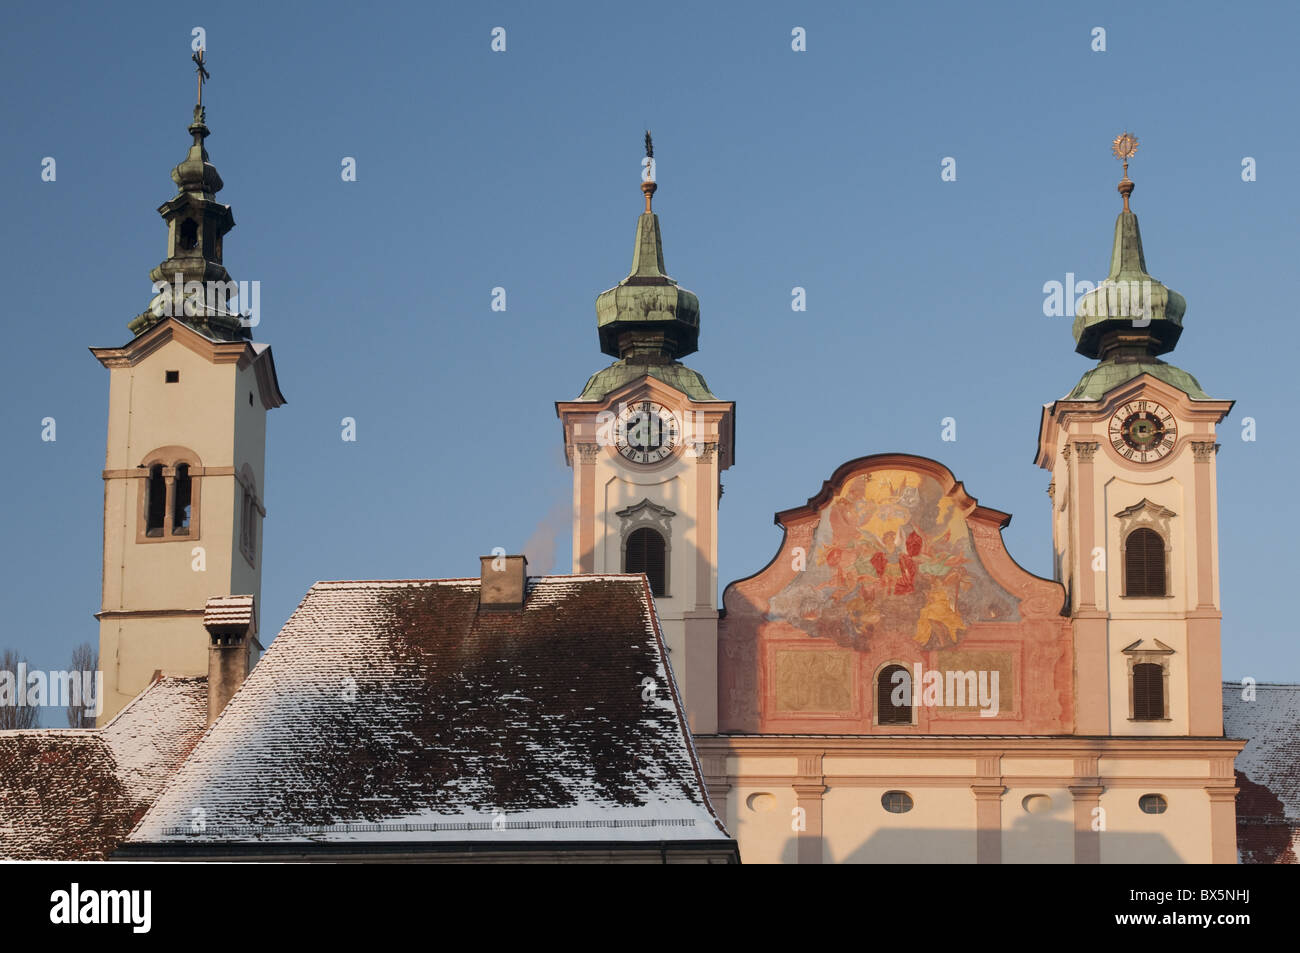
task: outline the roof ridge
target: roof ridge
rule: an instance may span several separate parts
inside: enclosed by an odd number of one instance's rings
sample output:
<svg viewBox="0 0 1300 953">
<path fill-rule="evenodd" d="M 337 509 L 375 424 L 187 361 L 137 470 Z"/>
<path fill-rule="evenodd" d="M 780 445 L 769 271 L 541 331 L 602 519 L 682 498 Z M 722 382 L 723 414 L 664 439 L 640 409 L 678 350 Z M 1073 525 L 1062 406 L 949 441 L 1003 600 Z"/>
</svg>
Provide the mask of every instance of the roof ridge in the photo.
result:
<svg viewBox="0 0 1300 953">
<path fill-rule="evenodd" d="M 451 578 L 347 580 L 319 580 L 312 585 L 311 589 L 326 588 L 355 588 L 376 587 L 427 586 L 457 584 L 477 585 L 481 583 L 480 577 L 449 577 Z M 555 573 L 557 574 L 530 575 L 525 578 L 535 582 L 548 582 L 569 581 L 577 583 L 584 581 L 633 581 L 639 579 L 640 573 Z"/>
</svg>

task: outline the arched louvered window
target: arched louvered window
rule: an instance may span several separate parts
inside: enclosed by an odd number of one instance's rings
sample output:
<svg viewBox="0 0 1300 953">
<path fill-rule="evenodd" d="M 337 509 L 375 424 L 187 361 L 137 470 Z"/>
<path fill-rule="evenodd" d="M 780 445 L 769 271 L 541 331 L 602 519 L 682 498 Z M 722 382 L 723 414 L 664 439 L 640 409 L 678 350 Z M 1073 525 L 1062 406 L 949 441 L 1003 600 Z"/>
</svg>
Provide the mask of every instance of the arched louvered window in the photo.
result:
<svg viewBox="0 0 1300 953">
<path fill-rule="evenodd" d="M 1124 556 L 1125 562 L 1125 596 L 1130 597 L 1162 597 L 1167 595 L 1165 564 L 1165 547 L 1163 538 L 1152 529 L 1141 527 L 1131 532 L 1126 539 Z"/>
<path fill-rule="evenodd" d="M 1138 720 L 1161 720 L 1165 717 L 1164 700 L 1164 669 L 1162 665 L 1154 663 L 1138 663 L 1133 666 L 1132 674 L 1133 682 L 1133 719 Z"/>
<path fill-rule="evenodd" d="M 626 542 L 624 571 L 630 573 L 645 573 L 649 581 L 653 595 L 660 597 L 666 595 L 666 546 L 664 538 L 656 531 L 647 527 L 642 527 L 632 532 L 628 537 Z"/>
<path fill-rule="evenodd" d="M 146 536 L 163 536 L 166 508 L 166 485 L 162 464 L 156 464 L 149 469 L 146 491 Z"/>
<path fill-rule="evenodd" d="M 880 725 L 903 724 L 912 724 L 912 690 L 910 674 L 904 666 L 895 664 L 884 667 L 877 677 L 877 721 Z M 896 704 L 896 700 L 901 700 L 902 704 Z"/>
</svg>

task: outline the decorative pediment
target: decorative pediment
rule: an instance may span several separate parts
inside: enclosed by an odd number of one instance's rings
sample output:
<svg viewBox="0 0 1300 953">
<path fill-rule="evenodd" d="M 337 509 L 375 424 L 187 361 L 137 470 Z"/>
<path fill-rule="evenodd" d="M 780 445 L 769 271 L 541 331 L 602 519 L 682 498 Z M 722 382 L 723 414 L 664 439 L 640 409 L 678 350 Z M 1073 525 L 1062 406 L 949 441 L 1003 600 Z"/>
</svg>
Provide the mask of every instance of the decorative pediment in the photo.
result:
<svg viewBox="0 0 1300 953">
<path fill-rule="evenodd" d="M 1141 527 L 1147 527 L 1156 531 L 1165 542 L 1166 552 L 1172 548 L 1171 521 L 1177 514 L 1167 508 L 1154 503 L 1145 498 L 1139 502 L 1117 512 L 1115 516 L 1120 522 L 1120 537 L 1125 540 L 1131 532 Z"/>
<path fill-rule="evenodd" d="M 1173 511 L 1145 499 L 1116 513 L 1116 517 L 1122 519 L 1131 519 L 1139 521 L 1146 521 L 1171 518 L 1177 515 Z"/>
<path fill-rule="evenodd" d="M 640 502 L 615 512 L 622 522 L 623 536 L 641 526 L 649 526 L 660 532 L 667 539 L 670 534 L 672 517 L 676 517 L 676 513 L 645 498 Z"/>
<path fill-rule="evenodd" d="M 1174 650 L 1157 639 L 1151 639 L 1151 647 L 1139 648 L 1145 644 L 1145 640 L 1139 639 L 1121 650 L 1122 654 L 1133 656 L 1138 655 L 1167 655 L 1176 654 Z"/>
</svg>

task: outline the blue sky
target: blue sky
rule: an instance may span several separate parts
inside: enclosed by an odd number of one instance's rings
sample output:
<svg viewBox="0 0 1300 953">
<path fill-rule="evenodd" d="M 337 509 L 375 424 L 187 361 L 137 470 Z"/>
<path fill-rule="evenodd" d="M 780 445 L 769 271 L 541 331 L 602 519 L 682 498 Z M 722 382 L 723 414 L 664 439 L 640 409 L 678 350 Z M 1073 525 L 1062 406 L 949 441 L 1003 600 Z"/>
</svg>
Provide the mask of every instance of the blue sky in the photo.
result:
<svg viewBox="0 0 1300 953">
<path fill-rule="evenodd" d="M 4 527 L 1 640 L 42 668 L 63 668 L 74 643 L 97 638 L 107 376 L 85 347 L 123 344 L 150 296 L 148 271 L 165 256 L 165 228 L 154 209 L 175 193 L 168 172 L 184 155 L 194 88 L 188 49 L 193 26 L 207 30 L 209 150 L 239 225 L 226 239 L 226 263 L 235 278 L 261 281 L 261 339 L 272 344 L 288 405 L 270 414 L 262 630 L 275 632 L 316 579 L 465 576 L 496 545 L 515 552 L 550 524 L 566 525 L 569 482 L 553 401 L 572 398 L 600 367 L 593 300 L 628 272 L 637 213 L 642 129 L 655 134 L 667 270 L 701 298 L 701 348 L 688 362 L 738 408 L 737 465 L 724 476 L 719 570 L 724 583 L 761 569 L 780 543 L 772 513 L 805 502 L 841 462 L 870 452 L 907 451 L 940 459 L 982 503 L 1015 514 L 1005 542 L 1027 569 L 1051 575 L 1048 475 L 1033 465 L 1041 404 L 1066 394 L 1092 363 L 1074 353 L 1068 319 L 1043 316 L 1043 282 L 1105 276 L 1118 200 L 1110 140 L 1127 127 L 1142 140 L 1131 170 L 1150 272 L 1188 298 L 1184 337 L 1169 360 L 1195 375 L 1211 397 L 1236 399 L 1218 455 L 1225 676 L 1300 681 L 1292 608 L 1297 450 L 1292 391 L 1298 339 L 1286 279 L 1296 258 L 1298 128 L 1289 121 L 1298 12 L 1271 4 L 662 4 L 226 4 L 198 15 L 174 4 L 26 4 L 9 11 L 0 41 L 2 262 L 11 358 L 0 382 L 7 465 L 0 472 Z M 807 288 L 808 311 L 791 312 L 792 287 Z M 560 533 L 554 566 L 568 571 L 568 538 Z M 42 157 L 56 157 L 57 182 L 41 182 Z M 358 181 L 341 181 L 342 157 L 356 157 Z M 944 156 L 957 159 L 957 182 L 939 180 Z M 357 419 L 357 442 L 340 440 L 342 417 Z M 793 27 L 807 29 L 807 53 L 790 50 Z M 1242 157 L 1257 159 L 1258 181 L 1241 181 Z M 507 288 L 507 312 L 490 310 L 493 287 Z M 40 441 L 45 416 L 57 418 L 57 442 Z M 940 421 L 955 416 L 958 440 L 942 442 Z M 506 28 L 507 52 L 489 50 L 495 26 Z M 1256 419 L 1257 440 L 1240 440 L 1242 418 Z M 1095 26 L 1106 28 L 1106 52 L 1090 49 Z"/>
</svg>

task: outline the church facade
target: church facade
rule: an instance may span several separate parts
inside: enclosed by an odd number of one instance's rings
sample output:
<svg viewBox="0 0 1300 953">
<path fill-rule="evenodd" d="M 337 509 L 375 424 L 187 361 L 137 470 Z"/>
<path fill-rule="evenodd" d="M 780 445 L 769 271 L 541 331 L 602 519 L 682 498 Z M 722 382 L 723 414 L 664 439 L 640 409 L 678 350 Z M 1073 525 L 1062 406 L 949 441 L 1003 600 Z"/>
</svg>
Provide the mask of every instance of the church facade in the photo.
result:
<svg viewBox="0 0 1300 953">
<path fill-rule="evenodd" d="M 736 462 L 736 408 L 682 360 L 698 350 L 701 302 L 666 273 L 653 179 L 643 182 L 630 274 L 596 300 L 599 347 L 614 360 L 556 408 L 573 482 L 572 576 L 529 577 L 522 557 L 483 558 L 481 578 L 318 583 L 258 666 L 266 412 L 283 404 L 269 347 L 253 341 L 247 317 L 232 312 L 221 242 L 235 222 L 203 143 L 209 131 L 197 106 L 187 158 L 172 172 L 178 194 L 158 209 L 168 226 L 168 256 L 153 272 L 156 296 L 125 346 L 91 349 L 110 374 L 100 652 L 107 696 L 99 730 L 50 738 L 12 732 L 0 745 L 19 753 L 40 745 L 102 762 L 99 787 L 60 781 L 0 849 L 4 856 L 47 856 L 61 823 L 116 790 L 116 813 L 79 856 L 306 858 L 322 835 L 335 845 L 316 859 L 475 859 L 491 841 L 496 858 L 709 860 L 781 863 L 1237 862 L 1236 759 L 1246 742 L 1224 736 L 1215 461 L 1216 428 L 1233 406 L 1163 359 L 1180 337 L 1185 301 L 1148 274 L 1126 166 L 1108 279 L 1082 300 L 1073 330 L 1078 352 L 1096 363 L 1064 397 L 1042 406 L 1036 463 L 1049 474 L 1054 577 L 1030 574 L 1006 551 L 1001 534 L 1011 515 L 982 504 L 942 462 L 900 452 L 857 457 L 840 466 L 806 502 L 775 514 L 785 536 L 767 565 L 717 591 L 720 476 Z M 1228 697 L 1236 720 L 1265 740 L 1248 760 L 1269 783 L 1248 788 L 1267 856 L 1294 860 L 1300 808 L 1278 799 L 1277 749 L 1296 696 L 1280 687 L 1263 723 Z M 552 703 L 550 733 L 505 695 L 430 688 L 467 664 L 482 684 L 527 661 Z M 169 741 L 143 785 L 123 781 L 152 718 Z M 0 760 L 0 789 L 25 790 L 51 779 L 20 770 L 17 754 Z M 286 812 L 282 796 L 306 770 L 316 783 Z M 438 798 L 450 782 L 475 789 L 454 811 Z M 339 678 L 372 668 L 381 674 L 338 695 Z M 643 760 L 655 761 L 672 784 L 644 786 Z M 197 840 L 183 822 L 198 806 L 212 821 Z M 395 693 L 385 680 L 394 670 L 419 690 Z M 546 771 L 551 783 L 542 801 L 531 781 Z M 571 771 L 574 738 L 581 740 L 582 772 Z M 411 722 L 424 726 L 414 755 L 409 747 Z"/>
<path fill-rule="evenodd" d="M 649 181 L 629 276 L 596 301 L 601 349 L 619 360 L 592 377 L 577 400 L 556 404 L 574 482 L 573 571 L 645 572 L 660 607 L 712 799 L 748 862 L 1237 862 L 1234 759 L 1244 742 L 1223 737 L 1214 430 L 1233 404 L 1208 397 L 1191 375 L 1158 359 L 1176 344 L 1186 303 L 1147 272 L 1126 163 L 1109 277 L 1081 303 L 1073 331 L 1079 353 L 1098 362 L 1067 396 L 1043 406 L 1037 463 L 1049 472 L 1056 574 L 1049 580 L 1027 572 L 1007 553 L 1001 535 L 1011 516 L 980 504 L 941 462 L 904 454 L 871 455 L 845 463 L 806 504 L 775 514 L 785 539 L 766 567 L 725 587 L 721 612 L 715 601 L 719 474 L 734 462 L 734 404 L 717 399 L 682 358 L 697 349 L 699 300 L 667 277 Z"/>
</svg>

